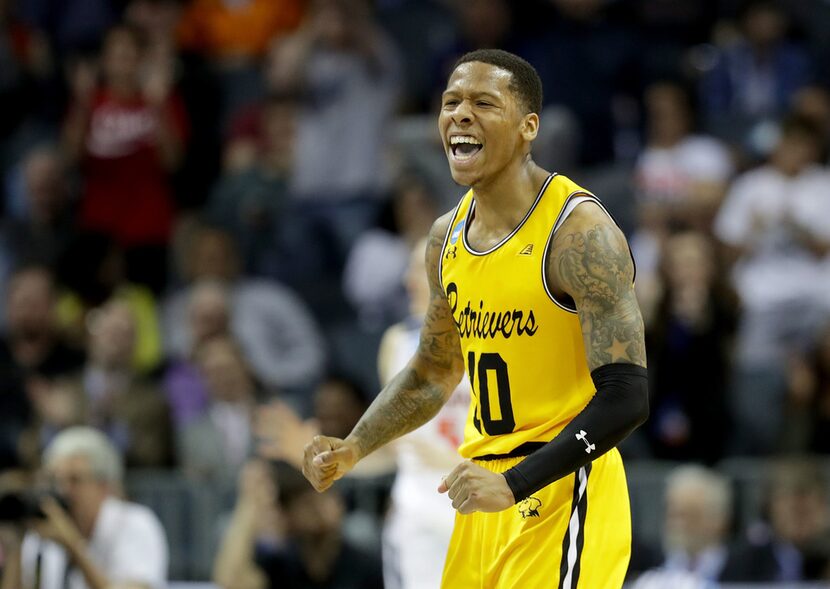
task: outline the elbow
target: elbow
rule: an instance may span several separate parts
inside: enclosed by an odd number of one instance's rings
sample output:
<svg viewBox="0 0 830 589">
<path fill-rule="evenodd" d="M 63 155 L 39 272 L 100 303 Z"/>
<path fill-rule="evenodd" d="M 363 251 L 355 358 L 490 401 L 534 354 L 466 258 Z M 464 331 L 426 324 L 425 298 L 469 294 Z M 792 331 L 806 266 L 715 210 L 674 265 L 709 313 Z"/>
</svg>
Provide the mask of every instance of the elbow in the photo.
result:
<svg viewBox="0 0 830 589">
<path fill-rule="evenodd" d="M 634 409 L 632 413 L 632 424 L 631 431 L 633 431 L 645 424 L 650 414 L 648 390 L 646 388 L 637 395 L 637 402 L 632 404 Z"/>
<path fill-rule="evenodd" d="M 419 355 L 413 359 L 411 366 L 424 380 L 437 386 L 443 391 L 446 400 L 456 388 L 464 375 L 465 369 L 463 360 L 460 356 L 447 359 L 438 359 L 434 357 L 426 357 Z"/>
</svg>

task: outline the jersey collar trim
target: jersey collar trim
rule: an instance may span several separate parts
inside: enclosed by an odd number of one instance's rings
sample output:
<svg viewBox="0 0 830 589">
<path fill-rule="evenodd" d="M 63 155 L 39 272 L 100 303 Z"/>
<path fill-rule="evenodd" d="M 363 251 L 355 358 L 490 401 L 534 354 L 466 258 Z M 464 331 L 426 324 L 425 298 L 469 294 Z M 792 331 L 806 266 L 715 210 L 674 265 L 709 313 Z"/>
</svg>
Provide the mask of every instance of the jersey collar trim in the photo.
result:
<svg viewBox="0 0 830 589">
<path fill-rule="evenodd" d="M 484 251 L 479 251 L 472 248 L 468 241 L 467 236 L 470 224 L 475 207 L 475 199 L 472 195 L 471 202 L 466 215 L 466 221 L 462 233 L 462 240 L 465 248 L 470 254 L 478 256 L 483 256 L 491 253 L 495 251 L 507 242 L 520 230 L 530 217 L 537 206 L 552 180 L 558 174 L 554 172 L 547 177 L 540 190 L 533 204 L 519 223 L 511 232 L 495 245 Z"/>
</svg>

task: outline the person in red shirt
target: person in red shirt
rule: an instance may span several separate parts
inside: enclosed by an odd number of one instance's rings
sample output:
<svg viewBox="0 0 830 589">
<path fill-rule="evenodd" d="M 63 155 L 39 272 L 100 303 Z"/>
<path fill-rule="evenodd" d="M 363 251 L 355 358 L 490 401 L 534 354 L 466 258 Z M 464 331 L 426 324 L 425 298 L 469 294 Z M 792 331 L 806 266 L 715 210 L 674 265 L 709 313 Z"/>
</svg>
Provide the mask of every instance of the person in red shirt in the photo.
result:
<svg viewBox="0 0 830 589">
<path fill-rule="evenodd" d="M 140 36 L 134 29 L 121 25 L 110 29 L 105 38 L 100 59 L 100 74 L 90 63 L 77 63 L 72 80 L 74 98 L 64 128 L 64 148 L 80 165 L 83 181 L 83 192 L 79 215 L 82 228 L 108 234 L 124 249 L 129 280 L 149 285 L 157 293 L 163 288 L 166 272 L 166 247 L 174 218 L 174 204 L 170 178 L 181 162 L 187 130 L 187 119 L 183 103 L 172 89 L 172 72 L 145 59 Z"/>
</svg>

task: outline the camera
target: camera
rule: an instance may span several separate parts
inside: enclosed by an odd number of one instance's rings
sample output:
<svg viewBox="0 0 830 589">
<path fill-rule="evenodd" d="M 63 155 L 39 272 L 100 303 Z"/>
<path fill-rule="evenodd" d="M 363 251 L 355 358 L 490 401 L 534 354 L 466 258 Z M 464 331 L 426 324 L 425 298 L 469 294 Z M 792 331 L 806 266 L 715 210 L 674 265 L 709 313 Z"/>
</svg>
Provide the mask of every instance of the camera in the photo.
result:
<svg viewBox="0 0 830 589">
<path fill-rule="evenodd" d="M 41 508 L 40 503 L 45 497 L 53 497 L 64 509 L 68 509 L 68 502 L 64 496 L 54 491 L 48 490 L 25 490 L 4 493 L 0 494 L 0 522 L 20 522 L 30 519 L 42 519 L 46 517 Z"/>
</svg>

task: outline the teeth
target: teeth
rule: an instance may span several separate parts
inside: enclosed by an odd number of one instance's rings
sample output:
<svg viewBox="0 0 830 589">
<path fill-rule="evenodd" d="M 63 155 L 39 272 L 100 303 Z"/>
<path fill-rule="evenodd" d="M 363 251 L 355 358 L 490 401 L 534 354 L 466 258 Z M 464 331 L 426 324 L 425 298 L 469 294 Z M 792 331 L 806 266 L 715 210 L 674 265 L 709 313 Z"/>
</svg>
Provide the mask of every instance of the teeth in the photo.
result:
<svg viewBox="0 0 830 589">
<path fill-rule="evenodd" d="M 470 136 L 452 136 L 450 140 L 451 145 L 456 145 L 464 143 L 475 145 L 481 145 L 481 142 L 474 138 Z"/>
</svg>

